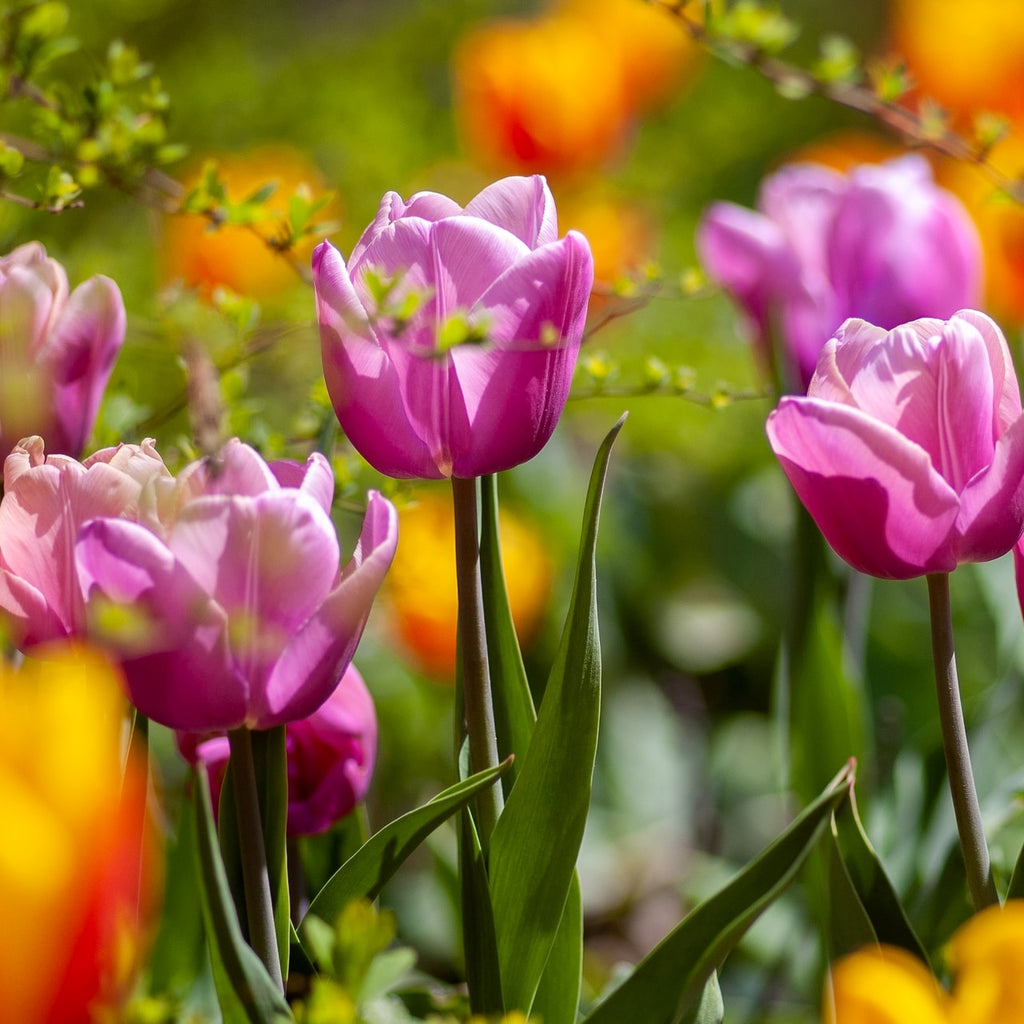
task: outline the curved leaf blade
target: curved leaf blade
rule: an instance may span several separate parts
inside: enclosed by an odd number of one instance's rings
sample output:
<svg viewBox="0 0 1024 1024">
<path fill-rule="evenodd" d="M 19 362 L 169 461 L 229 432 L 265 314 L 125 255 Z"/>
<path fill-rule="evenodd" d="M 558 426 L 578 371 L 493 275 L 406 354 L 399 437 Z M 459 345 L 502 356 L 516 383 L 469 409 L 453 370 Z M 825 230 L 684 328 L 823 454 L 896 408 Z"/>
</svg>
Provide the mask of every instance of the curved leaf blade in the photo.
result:
<svg viewBox="0 0 1024 1024">
<path fill-rule="evenodd" d="M 755 919 L 786 889 L 828 826 L 832 814 L 849 795 L 855 772 L 851 761 L 812 805 L 805 809 L 784 832 L 724 888 L 694 909 L 636 968 L 631 975 L 586 1017 L 585 1024 L 617 1024 L 632 1019 L 649 1024 L 676 1024 L 699 1003 L 710 978 Z"/>
<path fill-rule="evenodd" d="M 222 862 L 213 815 L 205 766 L 200 762 L 196 769 L 197 778 L 195 787 L 196 847 L 201 881 L 200 896 L 220 1005 L 226 1022 L 243 1021 L 253 1024 L 280 1024 L 294 1019 L 283 996 L 256 955 L 244 940 Z"/>
<path fill-rule="evenodd" d="M 484 770 L 448 788 L 423 805 L 391 822 L 376 833 L 335 872 L 311 902 L 307 912 L 327 921 L 333 921 L 349 901 L 360 898 L 374 898 L 410 854 L 445 820 L 470 801 L 475 794 L 497 780 L 510 763 L 506 761 L 495 767 Z"/>
<path fill-rule="evenodd" d="M 559 926 L 573 878 L 589 804 L 600 714 L 601 665 L 597 615 L 595 551 L 600 505 L 612 445 L 625 419 L 614 426 L 598 451 L 588 490 L 575 584 L 560 647 L 542 700 L 534 730 L 509 797 L 491 837 L 489 871 L 505 1010 L 530 1011 Z"/>
</svg>

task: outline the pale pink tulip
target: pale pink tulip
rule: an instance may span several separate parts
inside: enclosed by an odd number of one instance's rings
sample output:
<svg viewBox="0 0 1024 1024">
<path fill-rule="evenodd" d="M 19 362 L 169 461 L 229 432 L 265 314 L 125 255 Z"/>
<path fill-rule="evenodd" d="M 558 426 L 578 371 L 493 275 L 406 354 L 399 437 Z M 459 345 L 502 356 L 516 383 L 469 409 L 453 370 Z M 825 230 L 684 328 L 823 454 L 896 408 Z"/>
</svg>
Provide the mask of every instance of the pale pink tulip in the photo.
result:
<svg viewBox="0 0 1024 1024">
<path fill-rule="evenodd" d="M 390 502 L 371 491 L 361 535 L 349 563 L 341 568 L 338 538 L 324 504 L 324 483 L 330 470 L 318 453 L 303 467 L 277 468 L 277 475 L 247 445 L 228 444 L 218 459 L 192 464 L 156 503 L 161 513 L 147 524 L 97 518 L 80 530 L 75 557 L 92 629 L 120 655 L 131 699 L 142 713 L 171 728 L 205 732 L 241 727 L 266 728 L 309 716 L 329 696 L 352 656 L 397 543 L 397 516 Z M 128 627 L 103 635 L 104 622 L 126 622 Z"/>
<path fill-rule="evenodd" d="M 125 310 L 117 285 L 107 277 L 94 276 L 69 293 L 65 270 L 37 241 L 19 247 L 0 259 L 0 359 L 4 368 L 0 382 L 0 455 L 6 456 L 20 437 L 32 434 L 43 436 L 48 452 L 80 456 L 93 427 L 104 390 L 125 336 Z"/>
<path fill-rule="evenodd" d="M 99 451 L 81 463 L 66 455 L 45 455 L 43 438 L 35 436 L 23 439 L 4 463 L 4 493 L 0 508 L 0 607 L 14 643 L 23 647 L 58 638 L 83 634 L 86 624 L 82 598 L 75 573 L 74 544 L 80 525 L 98 516 L 135 518 L 144 485 L 158 479 L 172 479 L 150 439 L 139 445 L 121 445 Z"/>
<path fill-rule="evenodd" d="M 982 280 L 981 245 L 969 216 L 954 195 L 936 185 L 924 157 L 911 155 L 880 164 L 858 166 L 847 177 L 825 166 L 808 163 L 790 164 L 763 181 L 756 212 L 727 202 L 711 204 L 698 227 L 696 239 L 699 256 L 709 275 L 731 294 L 749 320 L 762 363 L 780 360 L 799 386 L 807 387 L 823 344 L 846 318 L 857 317 L 889 329 L 919 317 L 946 317 L 979 301 Z"/>
<path fill-rule="evenodd" d="M 355 448 L 379 471 L 395 477 L 470 477 L 500 471 L 532 458 L 546 444 L 564 408 L 581 339 L 593 277 L 593 261 L 587 240 L 575 231 L 559 240 L 553 199 L 542 177 L 504 179 L 486 188 L 463 209 L 446 196 L 421 192 L 406 202 L 392 192 L 383 198 L 377 217 L 353 249 L 347 264 L 328 242 L 314 252 L 313 263 L 326 383 L 342 427 Z"/>
<path fill-rule="evenodd" d="M 887 332 L 860 320 L 848 320 L 823 349 L 806 397 L 784 397 L 767 422 L 769 440 L 796 492 L 835 551 L 856 569 L 883 578 L 903 578 L 953 570 L 961 562 L 990 560 L 1007 552 L 1016 544 L 1024 526 L 1024 426 L 1019 388 L 1005 338 L 994 322 L 981 313 L 965 309 L 946 322 L 923 318 Z"/>
</svg>

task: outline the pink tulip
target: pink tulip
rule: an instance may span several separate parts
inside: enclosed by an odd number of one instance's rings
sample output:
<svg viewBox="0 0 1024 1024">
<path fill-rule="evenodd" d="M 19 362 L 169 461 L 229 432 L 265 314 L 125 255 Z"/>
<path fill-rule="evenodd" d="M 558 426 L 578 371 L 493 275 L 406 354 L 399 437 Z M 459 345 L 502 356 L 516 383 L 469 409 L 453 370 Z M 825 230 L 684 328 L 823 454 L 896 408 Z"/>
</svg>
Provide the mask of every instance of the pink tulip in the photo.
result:
<svg viewBox="0 0 1024 1024">
<path fill-rule="evenodd" d="M 763 181 L 756 212 L 730 203 L 713 203 L 698 226 L 696 241 L 700 258 L 709 275 L 730 293 L 749 319 L 762 361 L 771 366 L 773 338 L 777 338 L 803 387 L 810 381 L 822 345 L 846 318 L 859 317 L 889 329 L 919 317 L 949 317 L 955 310 L 978 303 L 981 285 L 981 249 L 974 225 L 955 196 L 934 184 L 929 165 L 921 156 L 911 155 L 880 164 L 856 166 L 847 177 L 821 165 L 791 164 Z"/>
<path fill-rule="evenodd" d="M 324 703 L 307 718 L 288 723 L 286 731 L 289 800 L 287 830 L 289 836 L 315 835 L 325 831 L 350 813 L 365 796 L 370 782 L 376 754 L 377 726 L 373 701 L 355 665 L 349 665 L 337 686 Z M 223 735 L 202 737 L 192 733 L 178 733 L 179 748 L 191 764 L 201 759 L 207 766 L 216 808 L 230 752 L 228 738 Z"/>
<path fill-rule="evenodd" d="M 20 437 L 32 434 L 43 436 L 48 451 L 79 457 L 92 430 L 104 390 L 125 335 L 125 312 L 118 286 L 107 277 L 94 276 L 69 293 L 65 270 L 37 241 L 19 247 L 0 259 L 0 344 L 4 366 L 0 412 L 0 456 L 6 457 Z"/>
<path fill-rule="evenodd" d="M 1005 339 L 996 324 L 982 313 L 965 309 L 946 322 L 922 318 L 887 332 L 860 320 L 848 320 L 823 349 L 806 397 L 784 397 L 766 425 L 770 443 L 799 497 L 834 550 L 853 567 L 871 575 L 897 579 L 951 571 L 961 562 L 990 560 L 1012 549 L 1024 529 L 1024 421 L 1018 384 Z"/>
<path fill-rule="evenodd" d="M 341 570 L 338 538 L 325 506 L 328 465 L 318 453 L 303 466 L 266 465 L 251 449 L 237 441 L 226 446 L 215 461 L 204 460 L 185 469 L 174 486 L 155 486 L 156 502 L 140 511 L 141 522 L 95 518 L 78 533 L 76 564 L 94 635 L 114 648 L 123 662 L 130 697 L 141 712 L 170 728 L 204 732 L 246 727 L 267 728 L 308 716 L 327 699 L 351 659 L 397 543 L 397 517 L 393 506 L 375 491 L 370 494 L 362 532 L 351 559 Z M 112 621 L 130 626 L 105 634 L 103 625 Z"/>
<path fill-rule="evenodd" d="M 153 479 L 172 479 L 151 441 L 103 449 L 81 463 L 65 455 L 45 455 L 43 438 L 35 436 L 24 439 L 4 461 L 4 495 L 0 505 L 0 605 L 16 645 L 24 647 L 85 632 L 85 610 L 74 569 L 74 543 L 80 525 L 98 516 L 135 518 L 143 488 Z"/>
<path fill-rule="evenodd" d="M 463 209 L 448 197 L 428 192 L 415 194 L 407 204 L 395 192 L 385 195 L 376 218 L 353 249 L 347 264 L 329 242 L 319 245 L 313 259 L 325 378 L 340 424 L 356 449 L 379 471 L 395 477 L 471 477 L 507 469 L 533 457 L 547 442 L 564 408 L 581 339 L 593 277 L 593 259 L 586 239 L 575 231 L 558 240 L 554 202 L 543 177 L 506 178 L 486 188 Z"/>
</svg>

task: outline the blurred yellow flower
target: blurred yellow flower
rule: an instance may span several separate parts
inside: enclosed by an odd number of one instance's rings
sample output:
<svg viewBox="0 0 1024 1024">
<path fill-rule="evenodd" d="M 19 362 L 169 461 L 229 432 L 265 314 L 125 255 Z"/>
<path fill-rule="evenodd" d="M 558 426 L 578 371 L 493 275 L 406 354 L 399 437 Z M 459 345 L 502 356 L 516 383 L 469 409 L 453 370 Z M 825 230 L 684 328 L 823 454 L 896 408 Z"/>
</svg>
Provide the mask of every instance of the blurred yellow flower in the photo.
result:
<svg viewBox="0 0 1024 1024">
<path fill-rule="evenodd" d="M 272 218 L 255 225 L 223 225 L 212 231 L 204 217 L 193 214 L 169 215 L 165 218 L 162 245 L 162 278 L 167 283 L 180 282 L 208 299 L 219 286 L 240 295 L 266 301 L 301 282 L 290 262 L 272 250 L 266 240 L 281 236 L 288 220 L 290 200 L 300 186 L 306 186 L 316 198 L 324 193 L 321 175 L 304 154 L 289 146 L 278 145 L 215 157 L 219 179 L 225 186 L 229 201 L 240 204 L 267 184 L 275 184 L 275 191 L 265 204 Z M 299 264 L 307 267 L 315 243 L 322 239 L 304 238 L 292 251 Z M 183 183 L 190 190 L 198 184 L 200 176 L 198 170 Z"/>
<path fill-rule="evenodd" d="M 948 960 L 956 979 L 951 993 L 946 993 L 921 962 L 902 950 L 884 947 L 860 951 L 840 960 L 833 968 L 825 998 L 824 1017 L 826 1024 L 1019 1024 L 1024 1018 L 1024 900 L 985 909 L 966 922 L 954 935 L 947 949 Z"/>
<path fill-rule="evenodd" d="M 894 45 L 923 94 L 932 98 L 954 113 L 968 115 L 983 111 L 996 112 L 1014 117 L 1024 115 L 1024 20 L 1019 0 L 974 0 L 970 4 L 959 0 L 893 0 L 891 20 Z"/>
<path fill-rule="evenodd" d="M 100 654 L 82 649 L 65 647 L 44 652 L 18 670 L 0 667 L 0 819 L 4 824 L 4 838 L 0 845 L 0 1006 L 5 1020 L 25 1024 L 84 1024 L 91 1019 L 90 1008 L 123 999 L 138 961 L 140 918 L 155 894 L 153 873 L 143 861 L 143 834 L 145 827 L 145 771 L 130 761 L 122 774 L 121 753 L 125 705 L 114 669 Z"/>
<path fill-rule="evenodd" d="M 394 630 L 420 671 L 447 683 L 455 679 L 458 603 L 456 582 L 453 513 L 450 498 L 445 491 L 423 490 L 415 502 L 399 510 L 399 547 L 385 582 Z M 526 521 L 503 509 L 500 520 L 500 541 L 512 614 L 522 646 L 526 647 L 539 625 L 549 596 L 552 569 L 550 558 L 539 535 Z"/>
</svg>

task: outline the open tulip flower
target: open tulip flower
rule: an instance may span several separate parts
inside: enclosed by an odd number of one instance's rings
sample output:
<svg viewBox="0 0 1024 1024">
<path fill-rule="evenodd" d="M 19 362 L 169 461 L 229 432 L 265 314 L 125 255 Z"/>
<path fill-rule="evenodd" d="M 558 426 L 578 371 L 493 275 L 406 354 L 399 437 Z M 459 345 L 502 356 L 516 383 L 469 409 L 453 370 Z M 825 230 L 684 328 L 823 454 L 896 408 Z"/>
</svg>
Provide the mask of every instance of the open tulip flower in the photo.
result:
<svg viewBox="0 0 1024 1024">
<path fill-rule="evenodd" d="M 952 571 L 959 563 L 995 559 L 1015 546 L 1024 525 L 1024 424 L 1018 383 L 1004 336 L 992 319 L 967 309 L 947 320 L 920 319 L 887 332 L 861 320 L 848 320 L 823 349 L 805 397 L 784 397 L 767 422 L 769 440 L 795 490 L 834 550 L 856 569 L 878 577 L 899 579 Z"/>
<path fill-rule="evenodd" d="M 142 713 L 171 728 L 205 732 L 239 728 L 266 729 L 308 716 L 328 698 L 351 659 L 397 543 L 397 517 L 393 506 L 375 491 L 370 494 L 362 531 L 351 560 L 341 570 L 338 538 L 328 513 L 330 469 L 322 455 L 312 455 L 305 467 L 287 463 L 267 465 L 250 447 L 233 441 L 216 460 L 197 463 L 183 471 L 176 488 L 159 487 L 158 518 L 147 524 L 106 518 L 93 520 L 80 531 L 76 548 L 77 567 L 93 634 L 111 645 L 122 659 L 130 697 Z"/>
<path fill-rule="evenodd" d="M 445 196 L 424 191 L 405 202 L 395 192 L 385 195 L 376 218 L 345 261 L 327 241 L 314 252 L 313 265 L 326 383 L 342 427 L 356 449 L 378 470 L 393 477 L 468 478 L 501 471 L 532 458 L 548 440 L 564 407 L 581 339 L 593 277 L 593 260 L 586 238 L 572 231 L 559 240 L 553 199 L 543 177 L 506 178 L 481 191 L 464 209 Z"/>
<path fill-rule="evenodd" d="M 697 230 L 697 247 L 707 272 L 731 294 L 751 322 L 762 361 L 771 366 L 773 337 L 776 333 L 796 381 L 807 386 L 824 342 L 846 318 L 859 317 L 888 329 L 921 316 L 945 317 L 979 302 L 981 282 L 980 243 L 970 218 L 955 196 L 933 183 L 930 167 L 924 157 L 909 155 L 880 164 L 855 167 L 847 177 L 819 164 L 799 163 L 786 166 L 763 182 L 756 212 L 724 201 L 710 206 Z"/>
<path fill-rule="evenodd" d="M 26 648 L 42 642 L 82 634 L 85 629 L 85 611 L 74 568 L 74 542 L 80 525 L 96 517 L 136 517 L 142 489 L 155 478 L 172 479 L 150 439 L 140 446 L 124 444 L 97 452 L 81 463 L 65 455 L 46 455 L 43 438 L 34 436 L 22 440 L 4 462 L 4 495 L 0 505 L 0 606 L 15 644 Z"/>
<path fill-rule="evenodd" d="M 93 427 L 103 392 L 125 336 L 125 312 L 119 288 L 111 279 L 98 275 L 79 285 L 70 295 L 66 273 L 38 241 L 20 246 L 0 260 L 0 354 L 4 368 L 0 384 L 0 458 L 7 455 L 21 436 L 40 434 L 51 452 L 80 456 Z"/>
</svg>

